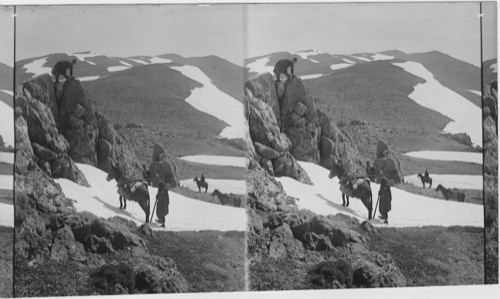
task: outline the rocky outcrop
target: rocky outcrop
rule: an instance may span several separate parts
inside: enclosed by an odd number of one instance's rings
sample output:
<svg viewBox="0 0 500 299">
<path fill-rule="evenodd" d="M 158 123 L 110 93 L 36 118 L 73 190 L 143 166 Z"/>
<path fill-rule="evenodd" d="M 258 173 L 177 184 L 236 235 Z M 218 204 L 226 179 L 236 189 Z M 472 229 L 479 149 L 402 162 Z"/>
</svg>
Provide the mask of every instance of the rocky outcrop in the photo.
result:
<svg viewBox="0 0 500 299">
<path fill-rule="evenodd" d="M 387 144 L 383 141 L 379 139 L 377 146 L 377 156 L 373 164 L 374 169 L 376 174 L 382 173 L 389 180 L 396 184 L 403 182 L 403 178 L 402 165 L 399 159 L 395 153 L 391 151 Z"/>
<path fill-rule="evenodd" d="M 485 282 L 488 284 L 498 284 L 499 279 L 498 274 L 498 255 L 499 251 L 498 244 L 498 123 L 498 114 L 497 81 L 492 82 L 483 88 L 483 109 L 489 109 L 488 113 L 483 113 L 483 149 L 484 181 L 483 186 L 485 198 Z"/>
<path fill-rule="evenodd" d="M 327 169 L 332 169 L 333 165 L 340 166 L 346 173 L 359 174 L 364 174 L 363 162 L 357 149 L 353 146 L 349 137 L 341 131 L 333 121 L 323 112 L 318 110 L 317 112 L 322 133 L 319 145 L 320 153 L 320 164 Z"/>
<path fill-rule="evenodd" d="M 320 154 L 318 146 L 321 136 L 321 129 L 318 118 L 313 99 L 308 95 L 302 82 L 299 78 L 293 77 L 285 81 L 284 86 L 284 91 L 283 96 L 279 99 L 281 112 L 282 122 L 281 126 L 283 133 L 285 133 L 292 143 L 291 154 L 298 160 L 316 163 L 320 162 Z"/>
<path fill-rule="evenodd" d="M 84 175 L 78 168 L 73 160 L 66 154 L 62 154 L 51 162 L 51 171 L 50 173 L 53 178 L 65 178 L 75 182 L 83 186 L 91 187 L 90 186 L 86 179 Z"/>
<path fill-rule="evenodd" d="M 59 105 L 59 122 L 61 132 L 66 138 L 71 146 L 68 153 L 71 158 L 77 162 L 93 165 L 97 164 L 96 146 L 98 138 L 98 134 L 97 121 L 93 110 L 91 101 L 78 80 L 74 80 L 64 81 L 62 97 L 58 99 Z"/>
<path fill-rule="evenodd" d="M 153 152 L 153 161 L 149 167 L 149 175 L 153 178 L 152 182 L 153 186 L 157 186 L 156 176 L 172 188 L 179 185 L 179 176 L 178 171 L 173 158 L 169 155 L 161 145 L 157 143 L 154 143 Z"/>
<path fill-rule="evenodd" d="M 245 83 L 245 98 L 248 104 L 247 109 L 250 136 L 253 146 L 250 146 L 253 159 L 257 160 L 270 174 L 277 176 L 289 176 L 302 182 L 312 184 L 306 173 L 299 164 L 291 151 L 293 147 L 293 145 L 289 138 L 280 128 L 280 121 L 282 112 L 279 103 L 275 84 L 273 78 L 270 74 L 263 74 Z M 296 138 L 305 138 L 292 129 L 293 136 L 300 136 Z"/>
<path fill-rule="evenodd" d="M 94 112 L 97 121 L 98 135 L 96 150 L 97 162 L 97 166 L 105 172 L 109 172 L 113 163 L 117 163 L 120 170 L 127 178 L 142 178 L 142 172 L 137 160 L 135 153 L 128 141 L 119 134 L 99 112 Z"/>
<path fill-rule="evenodd" d="M 353 270 L 350 263 L 343 259 L 339 259 L 335 261 L 326 261 L 322 262 L 317 265 L 308 273 L 310 282 L 317 287 L 326 289 L 349 288 L 352 286 L 353 278 Z"/>
</svg>

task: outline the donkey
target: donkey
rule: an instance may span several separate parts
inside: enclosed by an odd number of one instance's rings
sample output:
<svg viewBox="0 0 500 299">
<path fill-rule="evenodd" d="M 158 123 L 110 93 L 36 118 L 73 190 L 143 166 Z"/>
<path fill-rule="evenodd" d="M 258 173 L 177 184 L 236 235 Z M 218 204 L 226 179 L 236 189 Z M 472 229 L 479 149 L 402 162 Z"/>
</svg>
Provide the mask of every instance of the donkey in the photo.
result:
<svg viewBox="0 0 500 299">
<path fill-rule="evenodd" d="M 194 183 L 195 181 L 199 190 L 199 192 L 201 192 L 201 188 L 205 188 L 205 193 L 207 193 L 208 187 L 208 183 L 206 181 L 202 181 L 200 180 L 196 177 L 193 179 Z"/>
<path fill-rule="evenodd" d="M 341 167 L 334 164 L 329 174 L 329 178 L 331 179 L 336 176 L 339 178 L 340 189 L 342 192 L 343 206 L 349 206 L 349 196 L 361 199 L 361 200 L 368 211 L 368 219 L 371 220 L 373 207 L 372 206 L 372 192 L 369 179 L 364 177 L 348 178 L 346 173 Z M 347 197 L 347 203 L 345 202 Z"/>
<path fill-rule="evenodd" d="M 145 214 L 146 223 L 149 223 L 150 207 L 150 199 L 149 195 L 148 186 L 146 182 L 140 181 L 133 181 L 131 182 L 126 179 L 116 164 L 112 164 L 106 180 L 110 182 L 113 178 L 117 182 L 120 205 L 120 209 L 126 209 L 126 199 L 138 202 Z M 123 205 L 122 202 L 122 197 L 123 199 Z"/>
<path fill-rule="evenodd" d="M 420 178 L 424 189 L 425 187 L 425 183 L 428 183 L 429 185 L 429 190 L 432 186 L 432 179 L 431 177 L 427 177 L 423 175 L 420 173 L 416 176 Z"/>
<path fill-rule="evenodd" d="M 439 184 L 435 190 L 437 192 L 441 191 L 440 192 L 442 193 L 446 200 L 451 199 L 455 199 L 459 202 L 464 202 L 465 200 L 465 193 L 460 191 L 457 189 L 450 189 L 446 188 L 440 184 Z"/>
<path fill-rule="evenodd" d="M 233 201 L 232 200 L 228 195 L 221 192 L 217 189 L 215 189 L 212 194 L 212 196 L 217 196 L 222 205 L 233 205 Z"/>
</svg>

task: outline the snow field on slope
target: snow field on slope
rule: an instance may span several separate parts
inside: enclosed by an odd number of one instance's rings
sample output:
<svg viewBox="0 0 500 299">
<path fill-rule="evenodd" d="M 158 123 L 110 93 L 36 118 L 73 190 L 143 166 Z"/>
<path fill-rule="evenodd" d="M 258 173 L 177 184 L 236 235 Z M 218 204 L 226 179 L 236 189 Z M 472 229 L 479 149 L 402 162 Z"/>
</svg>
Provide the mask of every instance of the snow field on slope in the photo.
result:
<svg viewBox="0 0 500 299">
<path fill-rule="evenodd" d="M 206 178 L 206 182 L 208 183 L 208 189 L 207 193 L 212 193 L 216 188 L 223 193 L 247 194 L 246 187 L 246 180 L 236 180 L 218 179 L 214 179 Z M 185 187 L 189 189 L 197 192 L 199 191 L 196 182 L 191 179 L 180 180 L 180 186 Z M 202 192 L 206 192 L 204 188 L 201 188 Z"/>
<path fill-rule="evenodd" d="M 413 194 L 392 187 L 392 209 L 389 213 L 389 226 L 396 227 L 418 227 L 432 225 L 450 226 L 457 225 L 483 227 L 484 219 L 483 206 L 472 204 L 441 200 Z M 320 215 L 327 215 L 340 213 L 355 217 L 361 221 L 367 220 L 368 212 L 360 199 L 350 198 L 350 207 L 343 207 L 341 194 L 337 178 L 328 179 L 329 170 L 312 163 L 304 162 L 298 162 L 308 174 L 314 184 L 313 186 L 301 183 L 293 179 L 286 177 L 277 178 L 282 184 L 284 189 L 288 195 L 299 198 L 296 203 L 299 209 L 308 209 Z M 380 184 L 371 183 L 373 199 L 373 208 L 375 208 Z M 378 218 L 378 208 L 374 213 L 375 217 L 371 222 L 378 227 L 384 225 Z"/>
<path fill-rule="evenodd" d="M 6 145 L 10 145 L 14 146 L 14 112 L 12 108 L 4 102 L 0 100 L 0 136 L 2 136 L 3 140 Z"/>
<path fill-rule="evenodd" d="M 14 162 L 14 153 L 8 152 L 0 152 L 0 162 L 8 163 L 9 164 L 13 164 Z"/>
<path fill-rule="evenodd" d="M 404 154 L 411 157 L 431 160 L 450 161 L 466 162 L 479 164 L 483 164 L 483 157 L 482 153 L 467 152 L 453 151 L 417 151 L 415 152 L 408 152 Z"/>
<path fill-rule="evenodd" d="M 14 95 L 13 91 L 10 90 L 0 89 L 0 91 L 10 96 L 14 96 Z"/>
<path fill-rule="evenodd" d="M 335 70 L 337 70 L 353 66 L 353 64 L 347 63 L 337 63 L 339 64 L 334 64 L 330 65 L 330 69 Z"/>
<path fill-rule="evenodd" d="M 170 199 L 169 212 L 166 218 L 166 229 L 160 228 L 156 221 L 156 211 L 150 226 L 156 230 L 182 231 L 205 230 L 213 230 L 226 231 L 233 230 L 242 231 L 246 230 L 246 216 L 245 209 L 214 204 L 190 198 L 170 191 L 169 195 Z M 133 221 L 138 225 L 144 224 L 145 215 L 137 202 L 127 201 L 127 210 L 119 210 L 119 202 L 115 180 L 107 182 L 106 178 L 107 174 L 99 169 L 85 164 L 77 163 L 78 168 L 82 171 L 92 188 L 84 187 L 66 179 L 57 179 L 66 197 L 74 200 L 74 206 L 77 211 L 87 211 L 97 216 L 105 218 L 120 216 Z M 151 213 L 156 200 L 157 188 L 149 186 Z"/>
<path fill-rule="evenodd" d="M 270 60 L 270 59 L 269 55 L 268 57 L 261 58 L 251 63 L 247 64 L 247 66 L 250 70 L 249 71 L 254 73 L 261 74 L 268 72 L 272 74 L 273 72 L 274 67 L 272 66 L 267 66 L 267 64 Z"/>
<path fill-rule="evenodd" d="M 12 190 L 13 188 L 13 175 L 2 175 L 4 174 L 0 175 L 0 189 L 7 190 Z"/>
<path fill-rule="evenodd" d="M 240 138 L 244 139 L 247 134 L 248 130 L 244 116 L 244 108 L 243 104 L 220 90 L 213 84 L 208 76 L 196 67 L 184 65 L 179 67 L 170 67 L 180 72 L 185 76 L 203 85 L 202 87 L 193 89 L 188 97 L 185 101 L 198 110 L 213 116 L 229 125 L 229 126 L 223 129 L 219 136 L 228 139 Z"/>
<path fill-rule="evenodd" d="M 385 54 L 376 53 L 376 54 L 372 56 L 373 61 L 386 60 L 391 60 L 395 58 L 393 56 L 383 55 Z"/>
<path fill-rule="evenodd" d="M 433 180 L 432 185 L 433 190 L 440 184 L 447 188 L 471 189 L 472 190 L 483 190 L 483 175 L 468 175 L 430 174 L 430 176 Z M 416 174 L 412 174 L 404 177 L 405 182 L 410 183 L 418 187 L 422 187 L 421 179 Z M 426 189 L 429 186 L 426 182 Z"/>
<path fill-rule="evenodd" d="M 228 166 L 241 167 L 246 168 L 248 162 L 245 157 L 226 156 L 206 155 L 192 155 L 190 156 L 185 156 L 178 158 L 178 159 L 201 164 L 221 166 Z"/>
<path fill-rule="evenodd" d="M 47 62 L 47 57 L 44 58 L 41 58 L 33 61 L 23 66 L 27 73 L 32 73 L 34 78 L 34 76 L 36 76 L 44 74 L 50 74 L 52 70 L 51 68 L 42 66 Z"/>
<path fill-rule="evenodd" d="M 432 73 L 425 68 L 422 64 L 408 61 L 403 63 L 394 63 L 392 64 L 403 69 L 407 72 L 426 80 L 426 82 L 417 84 L 414 88 L 414 90 L 408 97 L 420 105 L 428 108 L 447 116 L 453 120 L 444 129 L 445 132 L 452 133 L 467 133 L 471 138 L 472 142 L 476 145 L 482 145 L 482 110 L 471 102 L 457 93 L 445 87 L 435 79 Z"/>
<path fill-rule="evenodd" d="M 0 226 L 10 227 L 14 227 L 14 207 L 12 204 L 8 204 L 0 203 Z"/>
</svg>

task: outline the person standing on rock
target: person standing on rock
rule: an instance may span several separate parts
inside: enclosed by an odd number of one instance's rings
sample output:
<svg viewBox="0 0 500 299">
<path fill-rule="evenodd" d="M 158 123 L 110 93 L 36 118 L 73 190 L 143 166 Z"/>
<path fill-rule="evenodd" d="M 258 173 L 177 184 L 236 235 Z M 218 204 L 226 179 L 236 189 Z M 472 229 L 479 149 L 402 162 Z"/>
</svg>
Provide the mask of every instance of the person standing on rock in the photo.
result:
<svg viewBox="0 0 500 299">
<path fill-rule="evenodd" d="M 388 224 L 388 213 L 391 209 L 392 196 L 389 184 L 387 179 L 386 178 L 382 178 L 380 182 L 381 184 L 380 189 L 378 194 L 380 202 L 379 209 L 380 214 L 379 218 L 383 219 L 385 224 Z"/>
<path fill-rule="evenodd" d="M 52 70 L 52 74 L 53 74 L 56 80 L 56 83 L 58 83 L 59 77 L 60 75 L 64 76 L 68 81 L 70 79 L 68 78 L 73 78 L 73 65 L 75 65 L 77 61 L 76 59 L 73 59 L 72 62 L 64 60 L 56 63 Z M 67 76 L 67 72 L 68 68 L 70 71 L 70 77 Z"/>
<path fill-rule="evenodd" d="M 162 224 L 161 227 L 165 229 L 165 218 L 167 214 L 168 216 L 169 210 L 169 196 L 167 184 L 160 180 L 158 187 L 158 192 L 156 196 L 157 203 L 157 207 L 156 214 L 158 218 L 158 222 Z"/>
<path fill-rule="evenodd" d="M 297 57 L 294 57 L 293 60 L 286 59 L 282 59 L 280 60 L 276 63 L 273 71 L 276 76 L 277 80 L 277 82 L 280 82 L 280 78 L 281 74 L 284 74 L 289 78 L 294 76 L 294 65 L 297 61 Z"/>
</svg>

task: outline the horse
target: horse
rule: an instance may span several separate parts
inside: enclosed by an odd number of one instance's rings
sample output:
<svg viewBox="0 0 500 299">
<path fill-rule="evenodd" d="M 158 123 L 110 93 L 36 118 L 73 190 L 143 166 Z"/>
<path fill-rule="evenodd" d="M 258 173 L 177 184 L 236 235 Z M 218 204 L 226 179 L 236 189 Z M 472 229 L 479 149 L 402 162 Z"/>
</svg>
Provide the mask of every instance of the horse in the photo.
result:
<svg viewBox="0 0 500 299">
<path fill-rule="evenodd" d="M 339 178 L 340 189 L 342 192 L 343 206 L 349 206 L 349 196 L 361 199 L 361 200 L 368 211 L 368 219 L 371 220 L 373 207 L 372 206 L 372 193 L 369 179 L 365 177 L 348 178 L 345 173 L 345 172 L 341 167 L 334 165 L 331 170 L 329 174 L 329 178 L 331 179 L 336 176 Z M 345 202 L 347 197 L 347 203 Z"/>
<path fill-rule="evenodd" d="M 425 183 L 428 183 L 429 185 L 429 190 L 432 186 L 432 179 L 431 177 L 427 177 L 423 175 L 420 173 L 416 176 L 420 178 L 423 185 L 423 188 L 425 188 Z"/>
<path fill-rule="evenodd" d="M 440 192 L 442 193 L 446 200 L 451 199 L 455 199 L 459 202 L 464 202 L 465 200 L 465 193 L 460 191 L 457 189 L 456 188 L 452 189 L 448 189 L 443 186 L 440 183 L 435 190 L 437 192 L 441 191 Z"/>
<path fill-rule="evenodd" d="M 217 196 L 219 200 L 222 205 L 233 205 L 233 201 L 232 200 L 228 195 L 221 192 L 217 189 L 215 189 L 212 194 L 212 196 Z"/>
<path fill-rule="evenodd" d="M 199 192 L 201 192 L 201 188 L 205 188 L 205 193 L 207 193 L 208 187 L 208 183 L 206 181 L 202 181 L 200 180 L 196 177 L 193 179 L 194 183 L 195 181 L 199 190 Z"/>
<path fill-rule="evenodd" d="M 137 181 L 127 182 L 127 179 L 123 175 L 119 168 L 113 163 L 109 172 L 106 178 L 107 181 L 111 181 L 113 178 L 117 182 L 120 205 L 120 209 L 126 209 L 126 199 L 138 202 L 145 214 L 146 223 L 149 223 L 150 207 L 150 200 L 148 188 L 148 184 L 142 181 Z M 122 202 L 122 197 L 123 199 L 123 205 Z"/>
</svg>

